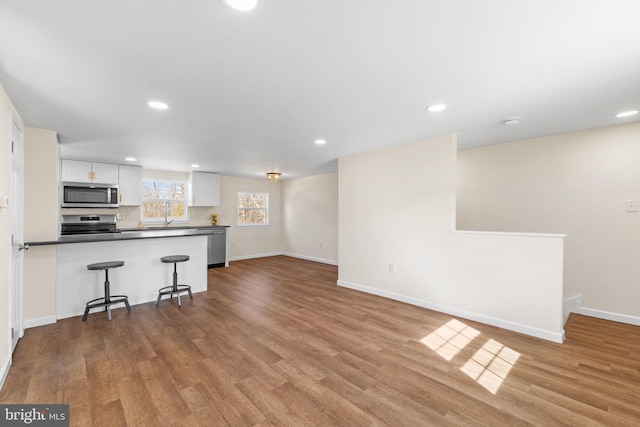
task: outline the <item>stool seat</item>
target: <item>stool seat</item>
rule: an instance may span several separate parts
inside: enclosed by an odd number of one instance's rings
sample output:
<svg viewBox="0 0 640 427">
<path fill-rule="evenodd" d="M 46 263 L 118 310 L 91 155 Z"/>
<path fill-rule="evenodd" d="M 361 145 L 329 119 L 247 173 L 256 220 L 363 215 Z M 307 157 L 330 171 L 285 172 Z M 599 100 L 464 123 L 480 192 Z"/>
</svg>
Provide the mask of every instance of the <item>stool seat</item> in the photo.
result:
<svg viewBox="0 0 640 427">
<path fill-rule="evenodd" d="M 86 305 L 85 311 L 82 320 L 86 322 L 90 309 L 95 308 L 104 307 L 108 314 L 108 319 L 111 320 L 111 305 L 115 304 L 124 303 L 126 307 L 127 311 L 131 311 L 127 296 L 123 295 L 111 295 L 109 277 L 108 278 L 109 269 L 116 268 L 123 266 L 126 262 L 122 261 L 111 261 L 107 262 L 94 263 L 86 266 L 88 270 L 105 270 L 104 297 L 102 297 L 89 301 Z"/>
<path fill-rule="evenodd" d="M 173 284 L 160 289 L 156 303 L 156 306 L 158 306 L 163 295 L 169 295 L 172 299 L 174 294 L 177 296 L 178 306 L 181 307 L 181 301 L 180 294 L 184 292 L 188 292 L 190 299 L 193 299 L 191 288 L 189 285 L 178 285 L 177 268 L 177 263 L 188 261 L 191 258 L 187 255 L 172 255 L 159 258 L 162 263 L 174 263 L 173 280 Z"/>
<path fill-rule="evenodd" d="M 103 270 L 107 269 L 120 267 L 124 265 L 126 263 L 123 261 L 112 261 L 108 262 L 103 262 L 91 264 L 87 265 L 87 269 L 90 270 Z"/>
<path fill-rule="evenodd" d="M 188 261 L 191 258 L 187 255 L 173 255 L 171 256 L 166 256 L 161 258 L 161 262 L 166 263 L 175 263 Z"/>
</svg>

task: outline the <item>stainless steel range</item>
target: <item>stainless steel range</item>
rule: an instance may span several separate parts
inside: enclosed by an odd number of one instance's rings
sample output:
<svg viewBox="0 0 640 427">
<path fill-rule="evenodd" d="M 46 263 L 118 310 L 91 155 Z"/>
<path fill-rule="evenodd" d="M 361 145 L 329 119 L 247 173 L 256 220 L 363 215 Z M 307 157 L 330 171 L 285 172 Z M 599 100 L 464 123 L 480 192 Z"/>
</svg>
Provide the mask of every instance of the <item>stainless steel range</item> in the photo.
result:
<svg viewBox="0 0 640 427">
<path fill-rule="evenodd" d="M 95 234 L 114 233 L 120 233 L 116 226 L 116 215 L 110 214 L 105 215 L 63 215 L 61 225 L 61 235 Z"/>
</svg>

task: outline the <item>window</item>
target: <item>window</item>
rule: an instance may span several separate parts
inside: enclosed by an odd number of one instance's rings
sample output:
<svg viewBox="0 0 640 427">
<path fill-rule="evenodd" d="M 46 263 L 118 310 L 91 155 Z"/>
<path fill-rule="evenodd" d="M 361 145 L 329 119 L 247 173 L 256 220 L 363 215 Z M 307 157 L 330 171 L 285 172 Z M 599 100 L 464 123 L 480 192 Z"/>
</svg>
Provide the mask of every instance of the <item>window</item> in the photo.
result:
<svg viewBox="0 0 640 427">
<path fill-rule="evenodd" d="M 257 226 L 268 225 L 268 193 L 254 192 L 238 192 L 237 205 L 238 210 L 237 225 L 240 226 Z"/>
<path fill-rule="evenodd" d="M 142 219 L 146 222 L 160 222 L 165 220 L 165 215 L 168 221 L 181 220 L 187 220 L 187 210 L 185 200 L 185 194 L 186 186 L 185 182 L 164 180 L 143 180 L 143 208 Z"/>
</svg>

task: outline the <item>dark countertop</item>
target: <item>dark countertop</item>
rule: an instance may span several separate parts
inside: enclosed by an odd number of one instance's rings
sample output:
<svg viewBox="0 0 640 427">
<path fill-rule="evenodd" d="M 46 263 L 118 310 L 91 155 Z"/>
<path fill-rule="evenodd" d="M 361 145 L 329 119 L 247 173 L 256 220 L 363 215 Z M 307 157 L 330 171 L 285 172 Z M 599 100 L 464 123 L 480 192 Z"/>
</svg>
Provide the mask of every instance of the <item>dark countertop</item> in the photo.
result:
<svg viewBox="0 0 640 427">
<path fill-rule="evenodd" d="M 85 243 L 117 241 L 155 238 L 178 237 L 204 235 L 211 234 L 218 230 L 230 227 L 228 226 L 215 225 L 217 226 L 187 226 L 165 227 L 153 227 L 142 229 L 137 228 L 125 229 L 121 229 L 119 233 L 92 234 L 61 236 L 58 240 L 46 241 L 26 242 L 25 245 L 34 246 L 52 245 L 76 243 Z"/>
</svg>

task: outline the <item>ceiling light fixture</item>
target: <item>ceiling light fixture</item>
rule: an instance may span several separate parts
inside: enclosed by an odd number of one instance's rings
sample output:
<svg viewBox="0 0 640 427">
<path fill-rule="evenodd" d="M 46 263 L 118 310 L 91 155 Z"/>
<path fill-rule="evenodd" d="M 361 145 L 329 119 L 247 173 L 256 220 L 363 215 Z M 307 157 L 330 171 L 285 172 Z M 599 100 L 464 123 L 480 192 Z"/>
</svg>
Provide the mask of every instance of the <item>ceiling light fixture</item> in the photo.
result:
<svg viewBox="0 0 640 427">
<path fill-rule="evenodd" d="M 322 145 L 326 144 L 327 141 L 323 139 L 318 139 L 313 142 L 317 145 Z"/>
<path fill-rule="evenodd" d="M 274 181 L 278 181 L 280 178 L 282 174 L 278 172 L 270 172 L 266 173 L 268 179 Z"/>
<path fill-rule="evenodd" d="M 126 157 L 125 160 L 131 162 L 133 162 L 137 160 L 136 158 L 132 157 Z"/>
<path fill-rule="evenodd" d="M 257 0 L 224 0 L 225 4 L 234 9 L 241 11 L 250 11 L 254 9 L 257 5 Z"/>
<path fill-rule="evenodd" d="M 154 109 L 159 110 L 166 110 L 170 107 L 164 102 L 160 101 L 156 101 L 152 100 L 147 103 L 148 106 Z"/>
<path fill-rule="evenodd" d="M 444 104 L 435 104 L 428 106 L 427 109 L 430 112 L 439 112 L 444 110 L 448 107 Z"/>
<path fill-rule="evenodd" d="M 630 111 L 623 112 L 616 114 L 617 119 L 618 118 L 621 118 L 633 116 L 638 114 L 638 110 L 632 110 Z"/>
</svg>

